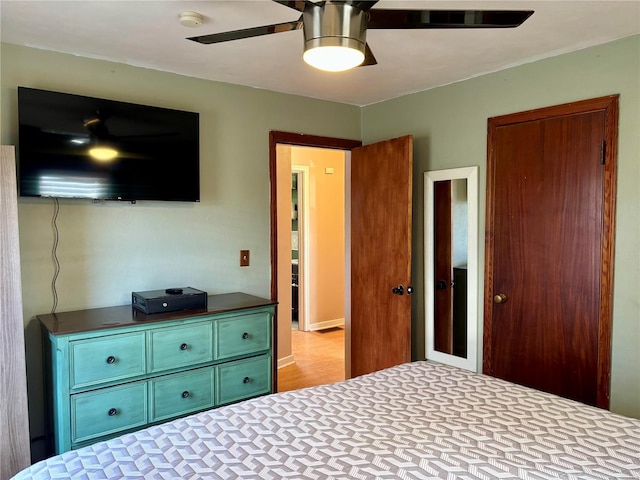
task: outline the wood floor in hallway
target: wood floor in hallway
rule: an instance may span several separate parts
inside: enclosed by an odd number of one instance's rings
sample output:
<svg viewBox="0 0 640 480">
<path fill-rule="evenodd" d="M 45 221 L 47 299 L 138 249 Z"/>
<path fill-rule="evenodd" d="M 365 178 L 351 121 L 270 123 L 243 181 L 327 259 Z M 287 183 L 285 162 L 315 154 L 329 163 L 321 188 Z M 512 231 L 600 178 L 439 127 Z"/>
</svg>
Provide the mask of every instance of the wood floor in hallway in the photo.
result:
<svg viewBox="0 0 640 480">
<path fill-rule="evenodd" d="M 282 368 L 278 370 L 278 391 L 286 391 L 345 380 L 344 341 L 344 328 L 332 328 L 323 331 L 307 332 L 292 329 L 292 353 L 296 363 Z"/>
</svg>

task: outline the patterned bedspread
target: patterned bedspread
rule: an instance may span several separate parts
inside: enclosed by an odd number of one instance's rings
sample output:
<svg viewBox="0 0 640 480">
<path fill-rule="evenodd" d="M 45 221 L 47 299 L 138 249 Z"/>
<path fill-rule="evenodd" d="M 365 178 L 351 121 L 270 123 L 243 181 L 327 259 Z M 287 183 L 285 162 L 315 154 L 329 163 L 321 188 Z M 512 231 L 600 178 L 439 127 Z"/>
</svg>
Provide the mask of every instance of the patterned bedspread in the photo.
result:
<svg viewBox="0 0 640 480">
<path fill-rule="evenodd" d="M 183 418 L 60 455 L 36 464 L 17 475 L 16 479 L 82 478 L 91 479 L 143 478 L 148 479 L 530 479 L 640 479 L 640 420 L 632 419 L 482 375 L 428 362 L 414 362 L 339 383 L 262 397 Z"/>
</svg>

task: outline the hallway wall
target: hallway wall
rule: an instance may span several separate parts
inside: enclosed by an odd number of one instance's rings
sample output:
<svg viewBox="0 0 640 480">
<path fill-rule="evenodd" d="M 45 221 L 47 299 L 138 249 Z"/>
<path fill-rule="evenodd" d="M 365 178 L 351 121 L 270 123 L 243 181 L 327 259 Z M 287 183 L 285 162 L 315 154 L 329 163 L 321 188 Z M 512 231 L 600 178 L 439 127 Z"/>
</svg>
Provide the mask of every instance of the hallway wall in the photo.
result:
<svg viewBox="0 0 640 480">
<path fill-rule="evenodd" d="M 339 150 L 302 147 L 292 147 L 291 165 L 309 166 L 309 237 L 308 241 L 309 251 L 309 290 L 309 317 L 307 321 L 307 330 L 317 330 L 343 324 L 345 315 L 344 305 L 345 273 L 344 229 L 345 193 L 345 153 Z"/>
</svg>

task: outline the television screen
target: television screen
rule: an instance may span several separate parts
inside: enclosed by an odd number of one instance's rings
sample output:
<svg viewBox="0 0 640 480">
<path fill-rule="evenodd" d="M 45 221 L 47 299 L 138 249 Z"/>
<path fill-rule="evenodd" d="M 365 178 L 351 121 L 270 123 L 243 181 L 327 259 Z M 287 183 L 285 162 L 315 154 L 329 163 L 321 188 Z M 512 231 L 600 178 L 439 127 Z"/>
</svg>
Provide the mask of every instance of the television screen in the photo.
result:
<svg viewBox="0 0 640 480">
<path fill-rule="evenodd" d="M 83 198 L 131 201 L 142 200 L 199 201 L 199 113 L 189 112 L 28 88 L 18 87 L 19 142 L 18 147 L 19 192 L 21 196 Z"/>
</svg>

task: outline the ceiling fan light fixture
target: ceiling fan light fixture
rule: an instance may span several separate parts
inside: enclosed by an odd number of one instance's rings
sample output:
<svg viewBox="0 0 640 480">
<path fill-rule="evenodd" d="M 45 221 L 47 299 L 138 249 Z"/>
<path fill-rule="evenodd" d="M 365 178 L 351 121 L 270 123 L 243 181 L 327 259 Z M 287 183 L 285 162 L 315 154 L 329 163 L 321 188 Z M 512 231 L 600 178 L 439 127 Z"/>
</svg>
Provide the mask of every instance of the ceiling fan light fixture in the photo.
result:
<svg viewBox="0 0 640 480">
<path fill-rule="evenodd" d="M 366 14 L 354 5 L 346 3 L 326 3 L 322 6 L 318 5 L 306 8 L 303 13 L 303 27 L 305 40 L 303 58 L 306 63 L 316 68 L 327 71 L 336 72 L 348 70 L 362 64 L 365 58 L 366 40 Z"/>
<path fill-rule="evenodd" d="M 363 63 L 365 56 L 364 52 L 365 48 L 364 45 L 350 39 L 337 39 L 342 41 L 336 43 L 335 38 L 327 38 L 325 39 L 315 39 L 305 45 L 305 50 L 303 56 L 304 61 L 311 66 L 321 70 L 332 72 L 339 72 L 349 70 Z"/>
</svg>

